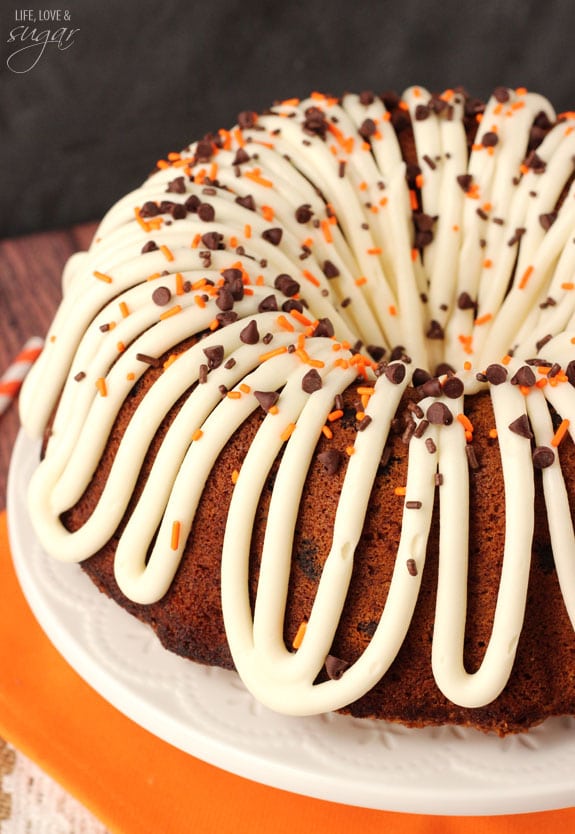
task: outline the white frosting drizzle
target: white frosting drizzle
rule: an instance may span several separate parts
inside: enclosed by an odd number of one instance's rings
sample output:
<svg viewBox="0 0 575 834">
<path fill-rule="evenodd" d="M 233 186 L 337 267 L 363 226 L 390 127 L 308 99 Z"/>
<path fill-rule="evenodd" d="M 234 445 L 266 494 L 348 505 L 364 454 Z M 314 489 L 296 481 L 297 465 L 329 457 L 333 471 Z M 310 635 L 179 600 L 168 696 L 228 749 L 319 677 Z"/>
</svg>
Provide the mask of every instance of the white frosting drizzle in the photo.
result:
<svg viewBox="0 0 575 834">
<path fill-rule="evenodd" d="M 440 471 L 440 551 L 432 666 L 438 687 L 453 703 L 474 708 L 495 700 L 509 679 L 524 616 L 534 521 L 533 460 L 544 461 L 542 482 L 557 573 L 571 622 L 575 625 L 575 536 L 548 401 L 575 439 L 575 280 L 575 185 L 571 185 L 575 152 L 575 116 L 557 118 L 545 98 L 522 90 L 499 90 L 488 102 L 468 154 L 464 95 L 450 90 L 436 98 L 420 86 L 404 92 L 399 108 L 412 120 L 416 173 L 405 164 L 392 116 L 380 98 L 348 94 L 340 101 L 315 94 L 309 100 L 282 102 L 260 117 L 243 116 L 242 125 L 170 156 L 142 186 L 118 202 L 103 220 L 89 251 L 70 258 L 63 277 L 63 298 L 41 356 L 25 382 L 21 398 L 22 423 L 31 434 L 39 436 L 53 416 L 46 453 L 30 484 L 30 511 L 37 534 L 48 553 L 68 561 L 83 561 L 107 543 L 124 517 L 152 441 L 172 405 L 180 407 L 163 438 L 140 497 L 127 518 L 116 550 L 115 577 L 125 596 L 144 605 L 160 599 L 169 588 L 182 557 L 204 485 L 222 448 L 260 403 L 254 392 L 279 392 L 279 399 L 263 419 L 237 476 L 228 515 L 222 557 L 222 604 L 227 637 L 236 667 L 247 686 L 265 704 L 284 713 L 308 714 L 341 708 L 363 696 L 388 670 L 406 636 L 417 600 Z M 432 396 L 419 403 L 423 413 L 439 402 L 453 419 L 446 425 L 421 421 L 410 442 L 401 533 L 389 592 L 375 633 L 363 654 L 338 678 L 314 684 L 331 649 L 345 601 L 374 481 L 398 405 L 415 367 L 434 369 L 442 362 L 456 368 L 467 395 L 485 389 L 491 392 L 505 487 L 505 550 L 491 638 L 479 669 L 471 675 L 464 668 L 469 520 L 468 436 L 464 427 L 464 397 Z M 298 509 L 316 445 L 337 398 L 360 374 L 371 391 L 366 403 L 367 429 L 358 432 L 348 460 L 327 557 L 301 645 L 295 652 L 284 646 L 283 627 Z M 124 432 L 99 501 L 82 528 L 70 533 L 60 519 L 89 486 L 126 398 L 150 365 L 157 367 L 157 378 L 138 404 Z M 271 495 L 254 614 L 247 591 L 252 530 L 262 489 L 279 452 L 283 452 Z M 396 376 L 353 348 L 356 341 L 402 355 Z M 541 353 L 545 360 L 536 385 L 519 383 L 527 359 Z M 506 381 L 495 380 L 486 370 L 509 351 Z M 534 153 L 529 150 L 533 127 L 546 122 L 553 123 Z M 315 368 L 322 384 L 310 394 L 302 378 Z M 509 427 L 522 417 L 534 438 Z"/>
</svg>

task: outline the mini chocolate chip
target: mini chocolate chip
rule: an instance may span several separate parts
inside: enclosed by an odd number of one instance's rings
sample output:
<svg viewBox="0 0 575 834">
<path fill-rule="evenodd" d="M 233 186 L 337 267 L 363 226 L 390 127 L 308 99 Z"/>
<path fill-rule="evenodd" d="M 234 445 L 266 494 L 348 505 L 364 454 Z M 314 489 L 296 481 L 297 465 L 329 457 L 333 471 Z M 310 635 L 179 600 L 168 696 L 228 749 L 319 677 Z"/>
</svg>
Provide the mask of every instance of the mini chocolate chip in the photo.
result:
<svg viewBox="0 0 575 834">
<path fill-rule="evenodd" d="M 489 131 L 484 134 L 481 140 L 481 144 L 485 147 L 493 147 L 497 145 L 499 141 L 498 134 L 492 131 Z"/>
<path fill-rule="evenodd" d="M 549 467 L 554 462 L 555 454 L 551 448 L 544 446 L 540 446 L 535 448 L 532 455 L 533 466 L 538 469 L 543 469 Z"/>
<path fill-rule="evenodd" d="M 325 668 L 327 676 L 332 680 L 339 680 L 349 667 L 349 663 L 332 655 L 327 655 L 325 662 Z"/>
<path fill-rule="evenodd" d="M 250 321 L 246 327 L 241 330 L 240 335 L 240 339 L 243 343 L 248 344 L 256 344 L 260 337 L 256 321 L 255 319 Z"/>
<path fill-rule="evenodd" d="M 313 216 L 313 212 L 309 204 L 303 204 L 296 209 L 295 214 L 295 218 L 298 223 L 303 224 L 308 222 Z"/>
<path fill-rule="evenodd" d="M 520 367 L 510 380 L 511 384 L 529 387 L 535 386 L 536 377 L 532 369 L 527 365 L 525 365 Z"/>
<path fill-rule="evenodd" d="M 443 393 L 449 398 L 457 399 L 464 394 L 464 385 L 461 379 L 456 376 L 451 376 L 446 379 L 442 385 Z"/>
<path fill-rule="evenodd" d="M 509 101 L 510 95 L 508 89 L 502 86 L 498 86 L 493 92 L 493 95 L 499 103 L 505 103 Z"/>
<path fill-rule="evenodd" d="M 425 396 L 429 396 L 436 397 L 442 395 L 442 387 L 440 381 L 435 377 L 431 377 L 423 383 L 420 388 L 421 393 Z"/>
<path fill-rule="evenodd" d="M 335 331 L 332 322 L 327 318 L 321 318 L 318 322 L 313 332 L 313 337 L 322 337 L 333 338 Z"/>
<path fill-rule="evenodd" d="M 471 309 L 475 309 L 476 304 L 471 297 L 465 290 L 459 294 L 457 301 L 457 307 L 462 310 Z"/>
<path fill-rule="evenodd" d="M 427 408 L 426 416 L 430 423 L 442 425 L 450 425 L 453 421 L 453 415 L 449 408 L 444 403 L 438 402 L 434 402 Z"/>
<path fill-rule="evenodd" d="M 201 240 L 204 246 L 209 250 L 214 251 L 223 248 L 222 242 L 223 240 L 223 235 L 219 233 L 215 232 L 209 232 L 202 235 Z"/>
<path fill-rule="evenodd" d="M 473 178 L 471 174 L 464 174 L 456 177 L 456 181 L 463 191 L 467 193 L 471 186 Z"/>
<path fill-rule="evenodd" d="M 329 260 L 325 260 L 323 266 L 323 270 L 324 274 L 328 279 L 332 279 L 340 275 L 339 269 Z"/>
<path fill-rule="evenodd" d="M 232 295 L 230 291 L 224 286 L 219 288 L 217 297 L 216 301 L 216 305 L 219 309 L 223 311 L 227 311 L 232 309 L 234 304 L 234 300 Z"/>
<path fill-rule="evenodd" d="M 342 454 L 338 451 L 332 448 L 329 449 L 318 454 L 318 460 L 321 462 L 328 474 L 332 475 L 336 473 L 340 467 L 342 462 Z"/>
<path fill-rule="evenodd" d="M 267 412 L 276 404 L 279 398 L 279 394 L 275 391 L 253 391 L 254 396 L 258 401 L 263 410 Z"/>
<path fill-rule="evenodd" d="M 435 320 L 431 320 L 430 324 L 426 334 L 427 338 L 435 340 L 440 340 L 444 338 L 444 332 L 443 328 L 439 322 Z"/>
<path fill-rule="evenodd" d="M 259 302 L 258 308 L 258 312 L 273 312 L 278 310 L 277 300 L 275 296 L 272 294 L 267 296 Z"/>
<path fill-rule="evenodd" d="M 209 369 L 214 369 L 218 367 L 222 364 L 224 356 L 224 347 L 221 345 L 217 345 L 202 349 L 208 361 L 208 365 Z"/>
<path fill-rule="evenodd" d="M 242 196 L 236 197 L 235 202 L 245 208 L 251 211 L 256 211 L 256 204 L 254 199 L 252 195 Z"/>
<path fill-rule="evenodd" d="M 553 224 L 557 218 L 557 212 L 550 212 L 539 215 L 539 223 L 546 232 Z"/>
<path fill-rule="evenodd" d="M 506 368 L 502 365 L 498 364 L 491 364 L 486 368 L 485 375 L 487 381 L 493 385 L 498 385 L 504 383 L 507 378 L 508 373 Z"/>
<path fill-rule="evenodd" d="M 512 432 L 527 439 L 532 439 L 533 437 L 528 418 L 526 414 L 522 414 L 522 415 L 510 423 L 508 427 Z"/>
<path fill-rule="evenodd" d="M 283 231 L 281 227 L 276 227 L 269 229 L 265 230 L 262 234 L 263 239 L 275 246 L 279 245 L 282 239 Z"/>
<path fill-rule="evenodd" d="M 406 371 L 405 366 L 401 363 L 392 363 L 387 365 L 384 371 L 385 376 L 391 383 L 396 384 L 400 384 L 404 380 Z"/>
<path fill-rule="evenodd" d="M 431 375 L 426 369 L 416 368 L 413 373 L 412 378 L 412 383 L 414 387 L 420 386 L 431 379 Z"/>
<path fill-rule="evenodd" d="M 155 242 L 155 241 L 151 240 L 144 244 L 144 245 L 141 250 L 141 254 L 144 254 L 149 252 L 158 250 L 159 248 Z"/>
<path fill-rule="evenodd" d="M 426 120 L 430 115 L 430 109 L 427 105 L 420 104 L 416 106 L 415 113 L 415 121 L 421 121 Z"/>
<path fill-rule="evenodd" d="M 571 385 L 575 387 L 575 360 L 571 360 L 568 364 L 565 370 L 566 375 L 568 380 Z"/>
<path fill-rule="evenodd" d="M 366 118 L 358 129 L 359 134 L 367 141 L 376 131 L 377 127 L 374 121 L 370 118 Z"/>
<path fill-rule="evenodd" d="M 284 273 L 276 276 L 274 283 L 275 288 L 281 292 L 286 296 L 291 297 L 297 294 L 300 289 L 300 284 L 289 275 Z"/>
<path fill-rule="evenodd" d="M 167 286 L 161 286 L 156 288 L 152 294 L 152 299 L 155 304 L 159 306 L 164 306 L 169 303 L 172 297 L 171 292 Z"/>
<path fill-rule="evenodd" d="M 215 218 L 215 211 L 212 205 L 205 203 L 201 203 L 197 210 L 197 213 L 200 219 L 205 222 L 212 222 Z"/>
<path fill-rule="evenodd" d="M 168 193 L 185 193 L 186 189 L 185 180 L 183 176 L 179 176 L 173 180 L 168 183 L 167 190 Z"/>
<path fill-rule="evenodd" d="M 302 377 L 301 387 L 304 392 L 310 394 L 322 388 L 322 378 L 316 369 L 312 368 Z"/>
</svg>

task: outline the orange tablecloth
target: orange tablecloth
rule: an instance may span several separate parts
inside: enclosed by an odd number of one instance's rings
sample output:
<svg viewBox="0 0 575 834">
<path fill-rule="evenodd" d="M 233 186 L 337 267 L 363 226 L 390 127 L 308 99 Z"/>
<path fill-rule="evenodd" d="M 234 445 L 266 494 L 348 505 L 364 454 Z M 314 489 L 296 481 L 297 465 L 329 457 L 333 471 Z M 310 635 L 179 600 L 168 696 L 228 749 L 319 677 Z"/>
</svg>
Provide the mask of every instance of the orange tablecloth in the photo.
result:
<svg viewBox="0 0 575 834">
<path fill-rule="evenodd" d="M 0 734 L 34 760 L 98 816 L 111 829 L 122 834 L 180 834 L 191 831 L 213 834 L 286 834 L 304 830 L 308 834 L 350 834 L 389 831 L 395 834 L 520 834 L 542 834 L 575 829 L 575 809 L 527 815 L 491 817 L 433 817 L 366 810 L 303 797 L 256 784 L 206 764 L 166 744 L 126 718 L 91 689 L 57 653 L 36 622 L 20 590 L 10 559 L 5 512 L 0 515 Z"/>
</svg>

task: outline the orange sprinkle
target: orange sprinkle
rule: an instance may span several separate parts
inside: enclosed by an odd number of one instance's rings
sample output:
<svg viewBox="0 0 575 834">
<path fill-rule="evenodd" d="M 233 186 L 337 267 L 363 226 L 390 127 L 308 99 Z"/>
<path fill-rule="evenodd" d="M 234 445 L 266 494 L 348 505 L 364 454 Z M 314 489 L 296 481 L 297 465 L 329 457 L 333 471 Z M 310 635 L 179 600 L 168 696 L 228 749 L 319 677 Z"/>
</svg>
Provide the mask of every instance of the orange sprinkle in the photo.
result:
<svg viewBox="0 0 575 834">
<path fill-rule="evenodd" d="M 374 387 L 364 386 L 360 386 L 357 388 L 357 392 L 360 396 L 363 395 L 371 396 L 375 393 L 375 389 Z"/>
<path fill-rule="evenodd" d="M 316 287 L 320 287 L 320 281 L 308 270 L 304 270 L 302 273 L 305 278 Z"/>
<path fill-rule="evenodd" d="M 233 135 L 237 143 L 242 148 L 245 144 L 245 140 L 243 136 L 243 134 L 240 128 L 236 127 L 233 131 Z"/>
<path fill-rule="evenodd" d="M 464 370 L 468 371 L 471 370 L 472 366 L 472 363 L 468 361 L 465 361 L 463 365 Z"/>
<path fill-rule="evenodd" d="M 531 264 L 525 271 L 518 285 L 519 289 L 525 288 L 530 277 L 534 270 L 534 268 Z"/>
<path fill-rule="evenodd" d="M 569 419 L 563 419 L 557 430 L 554 435 L 551 441 L 551 445 L 557 448 L 565 436 L 569 428 L 570 424 Z"/>
<path fill-rule="evenodd" d="M 397 310 L 395 306 L 396 305 L 390 305 L 388 309 L 389 315 L 394 316 L 398 315 L 397 314 Z"/>
<path fill-rule="evenodd" d="M 463 427 L 466 432 L 473 433 L 473 425 L 467 416 L 462 413 L 457 414 L 457 419 Z"/>
<path fill-rule="evenodd" d="M 417 259 L 418 255 L 418 251 L 416 248 L 412 248 L 411 251 L 411 258 L 412 262 L 415 262 Z"/>
<path fill-rule="evenodd" d="M 294 638 L 292 642 L 292 647 L 296 650 L 300 648 L 304 638 L 307 626 L 307 619 L 304 619 L 300 625 Z"/>
<path fill-rule="evenodd" d="M 197 441 L 203 436 L 203 432 L 202 430 L 198 428 L 192 435 L 192 439 L 193 441 Z"/>
<path fill-rule="evenodd" d="M 380 199 L 379 204 L 379 205 L 383 207 L 387 205 L 388 201 L 388 197 L 384 197 Z"/>
<path fill-rule="evenodd" d="M 124 302 L 120 302 L 119 306 L 120 308 L 121 315 L 125 318 L 129 316 L 129 310 L 127 304 Z"/>
<path fill-rule="evenodd" d="M 241 383 L 239 387 L 242 392 L 246 394 L 250 393 L 251 389 L 251 388 L 248 384 L 244 383 Z"/>
<path fill-rule="evenodd" d="M 98 271 L 94 271 L 93 274 L 97 279 L 102 281 L 106 283 L 112 283 L 113 281 L 112 277 L 108 275 Z"/>
<path fill-rule="evenodd" d="M 117 343 L 117 349 L 119 353 L 121 353 L 125 351 L 126 347 L 125 343 L 120 341 L 120 342 Z"/>
<path fill-rule="evenodd" d="M 492 315 L 491 313 L 487 313 L 475 319 L 475 325 L 479 326 L 484 324 L 491 320 L 493 316 Z"/>
<path fill-rule="evenodd" d="M 137 221 L 144 231 L 149 232 L 150 228 L 149 224 L 142 218 L 141 213 L 139 207 L 134 208 L 134 213 Z"/>
<path fill-rule="evenodd" d="M 417 188 L 421 190 L 423 186 L 424 182 L 424 178 L 422 174 L 418 174 L 415 179 L 415 183 Z"/>
<path fill-rule="evenodd" d="M 410 200 L 410 205 L 412 210 L 415 211 L 418 209 L 418 201 L 416 192 L 414 190 L 410 190 L 409 192 Z"/>
<path fill-rule="evenodd" d="M 181 305 L 174 305 L 174 306 L 160 314 L 159 318 L 162 320 L 166 319 L 174 315 L 179 314 L 182 310 Z"/>
<path fill-rule="evenodd" d="M 285 106 L 297 106 L 299 103 L 300 99 L 298 98 L 291 98 L 282 101 L 281 104 Z"/>
<path fill-rule="evenodd" d="M 510 355 L 506 355 L 501 359 L 501 363 L 504 365 L 508 365 L 510 362 L 512 357 Z"/>
<path fill-rule="evenodd" d="M 365 276 L 361 276 L 356 279 L 355 280 L 355 284 L 358 286 L 362 286 L 366 284 L 367 283 L 367 279 Z"/>
<path fill-rule="evenodd" d="M 177 359 L 178 358 L 178 354 L 170 354 L 170 355 L 167 360 L 163 363 L 163 368 L 166 369 L 170 367 Z"/>
<path fill-rule="evenodd" d="M 301 313 L 296 309 L 290 310 L 290 315 L 299 322 L 305 326 L 308 326 L 312 324 L 312 321 Z"/>
<path fill-rule="evenodd" d="M 196 305 L 202 309 L 205 309 L 206 305 L 206 302 L 202 295 L 195 295 L 194 297 L 194 301 Z"/>
<path fill-rule="evenodd" d="M 340 409 L 338 409 L 333 411 L 328 414 L 327 419 L 329 422 L 333 422 L 343 417 L 344 412 Z"/>
<path fill-rule="evenodd" d="M 325 219 L 321 221 L 321 227 L 325 241 L 328 243 L 333 243 L 333 238 L 331 232 L 329 220 Z"/>
<path fill-rule="evenodd" d="M 530 386 L 521 386 L 520 384 L 519 389 L 520 391 L 523 396 L 527 396 L 530 394 L 531 390 Z"/>
<path fill-rule="evenodd" d="M 370 248 L 367 250 L 367 254 L 372 255 L 378 255 L 382 253 L 382 248 L 380 247 L 372 247 L 374 248 Z"/>
<path fill-rule="evenodd" d="M 273 182 L 270 180 L 261 176 L 260 169 L 258 168 L 252 171 L 248 171 L 244 172 L 244 176 L 257 184 L 270 188 L 273 187 Z"/>
<path fill-rule="evenodd" d="M 252 229 L 250 224 L 245 224 L 244 229 L 244 236 L 246 239 L 250 239 L 252 234 Z"/>
<path fill-rule="evenodd" d="M 409 109 L 408 105 L 405 101 L 401 100 L 400 100 L 397 106 L 398 106 L 398 108 L 404 111 L 408 111 Z"/>
<path fill-rule="evenodd" d="M 268 352 L 260 355 L 259 360 L 261 362 L 267 361 L 275 356 L 280 355 L 287 352 L 287 346 L 284 345 Z"/>
<path fill-rule="evenodd" d="M 546 386 L 548 381 L 546 378 L 542 378 L 535 383 L 535 387 L 536 387 L 540 389 Z"/>
<path fill-rule="evenodd" d="M 459 225 L 455 224 L 452 226 L 452 230 L 455 232 L 458 232 L 460 228 Z"/>
<path fill-rule="evenodd" d="M 178 549 L 181 529 L 181 525 L 180 521 L 174 521 L 172 525 L 171 540 L 171 549 L 174 551 Z"/>
<path fill-rule="evenodd" d="M 493 261 L 490 259 L 485 259 L 483 263 L 483 267 L 486 268 L 491 268 L 493 265 Z"/>
<path fill-rule="evenodd" d="M 133 381 L 135 378 L 135 374 L 134 372 L 130 372 L 126 375 L 126 379 L 129 381 Z"/>
<path fill-rule="evenodd" d="M 196 248 L 199 246 L 201 239 L 201 234 L 197 233 L 194 237 L 191 244 L 191 248 Z"/>
<path fill-rule="evenodd" d="M 105 379 L 101 377 L 96 380 L 96 386 L 99 392 L 102 397 L 107 397 L 107 387 Z"/>
<path fill-rule="evenodd" d="M 575 283 L 571 282 L 563 282 L 561 285 L 561 289 L 566 290 L 571 290 L 575 289 Z"/>
<path fill-rule="evenodd" d="M 276 321 L 278 325 L 281 329 L 286 330 L 290 332 L 293 332 L 295 328 L 287 319 L 283 314 L 277 317 Z"/>
<path fill-rule="evenodd" d="M 176 273 L 175 278 L 176 291 L 176 295 L 180 296 L 184 294 L 184 282 L 183 277 L 181 273 Z"/>
<path fill-rule="evenodd" d="M 239 472 L 236 468 L 232 472 L 231 477 L 232 483 L 235 485 L 237 483 L 239 476 Z"/>
<path fill-rule="evenodd" d="M 345 369 L 349 368 L 349 363 L 346 359 L 339 358 L 333 362 L 334 367 L 339 367 L 343 369 Z"/>
<path fill-rule="evenodd" d="M 166 258 L 170 262 L 174 260 L 174 256 L 170 249 L 165 245 L 161 245 L 159 248 L 162 253 Z"/>
<path fill-rule="evenodd" d="M 333 437 L 333 433 L 330 428 L 326 425 L 325 424 L 322 428 L 322 432 L 327 439 L 332 439 Z"/>
<path fill-rule="evenodd" d="M 405 496 L 406 494 L 406 487 L 402 486 L 399 486 L 394 488 L 394 494 L 398 496 Z"/>
<path fill-rule="evenodd" d="M 170 167 L 170 165 L 168 161 L 161 159 L 157 161 L 157 167 L 162 170 Z"/>
<path fill-rule="evenodd" d="M 156 278 L 161 277 L 161 273 L 159 271 L 148 276 L 146 280 L 149 281 L 155 280 Z"/>
<path fill-rule="evenodd" d="M 295 423 L 289 423 L 285 429 L 280 436 L 282 441 L 286 441 L 290 438 L 294 431 L 296 427 Z"/>
<path fill-rule="evenodd" d="M 273 405 L 268 409 L 268 413 L 274 415 L 278 414 L 279 412 L 279 408 L 277 405 Z"/>
<path fill-rule="evenodd" d="M 491 439 L 496 439 L 498 435 L 497 430 L 498 429 L 493 428 L 489 430 L 488 434 Z"/>
<path fill-rule="evenodd" d="M 228 391 L 226 395 L 228 398 L 233 399 L 241 399 L 241 392 L 239 391 Z"/>
<path fill-rule="evenodd" d="M 347 446 L 345 452 L 346 450 L 347 455 L 351 457 L 355 452 L 356 451 L 354 446 Z"/>
<path fill-rule="evenodd" d="M 371 212 L 375 214 L 379 212 L 379 210 L 378 206 L 374 205 L 372 205 L 370 209 Z"/>
<path fill-rule="evenodd" d="M 360 182 L 358 187 L 359 189 L 359 190 L 363 191 L 367 190 L 367 182 L 363 181 L 361 182 Z"/>
</svg>

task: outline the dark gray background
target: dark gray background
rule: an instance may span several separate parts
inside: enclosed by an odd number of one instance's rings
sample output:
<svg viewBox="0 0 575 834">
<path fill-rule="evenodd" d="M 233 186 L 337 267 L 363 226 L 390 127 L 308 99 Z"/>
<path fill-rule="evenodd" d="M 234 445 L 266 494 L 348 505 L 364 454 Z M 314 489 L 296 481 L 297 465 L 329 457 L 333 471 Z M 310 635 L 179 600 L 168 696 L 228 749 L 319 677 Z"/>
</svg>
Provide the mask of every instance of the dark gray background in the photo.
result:
<svg viewBox="0 0 575 834">
<path fill-rule="evenodd" d="M 485 98 L 496 85 L 524 86 L 549 96 L 559 112 L 575 105 L 574 0 L 483 0 L 479 2 L 404 0 L 365 2 L 351 0 L 271 2 L 244 0 L 121 0 L 48 0 L 17 3 L 0 0 L 0 176 L 0 236 L 15 235 L 38 229 L 56 228 L 98 217 L 127 190 L 138 184 L 161 156 L 216 128 L 232 126 L 240 109 L 261 109 L 280 97 L 304 96 L 314 89 L 335 94 L 348 90 L 401 91 L 410 84 L 420 84 L 434 91 L 461 84 L 473 94 Z M 51 43 L 31 71 L 15 73 L 6 64 L 15 44 L 7 44 L 18 9 L 67 9 L 72 19 L 63 25 L 80 29 L 72 46 L 64 52 Z M 57 28 L 58 24 L 36 24 L 36 29 Z"/>
</svg>

